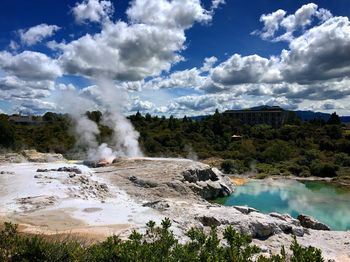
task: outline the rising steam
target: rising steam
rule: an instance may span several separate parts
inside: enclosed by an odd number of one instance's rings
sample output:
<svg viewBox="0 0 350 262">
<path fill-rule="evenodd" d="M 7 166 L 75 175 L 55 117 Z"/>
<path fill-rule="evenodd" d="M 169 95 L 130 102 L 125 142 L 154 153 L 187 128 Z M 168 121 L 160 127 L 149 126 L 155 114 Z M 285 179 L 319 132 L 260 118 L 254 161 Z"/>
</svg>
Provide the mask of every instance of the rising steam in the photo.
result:
<svg viewBox="0 0 350 262">
<path fill-rule="evenodd" d="M 116 88 L 112 80 L 98 78 L 96 86 L 92 87 L 85 92 L 79 92 L 75 90 L 64 90 L 62 99 L 67 105 L 62 109 L 67 111 L 74 121 L 74 131 L 77 137 L 77 145 L 87 149 L 87 158 L 90 160 L 99 160 L 103 159 L 110 162 L 117 157 L 133 157 L 142 156 L 138 141 L 139 134 L 134 128 L 131 123 L 123 114 L 123 110 L 127 106 L 128 96 L 126 91 L 120 88 Z M 85 114 L 85 111 L 99 109 L 103 114 L 102 124 L 110 127 L 113 131 L 113 136 L 110 143 L 99 144 L 96 137 L 100 132 L 96 123 L 90 120 Z"/>
</svg>

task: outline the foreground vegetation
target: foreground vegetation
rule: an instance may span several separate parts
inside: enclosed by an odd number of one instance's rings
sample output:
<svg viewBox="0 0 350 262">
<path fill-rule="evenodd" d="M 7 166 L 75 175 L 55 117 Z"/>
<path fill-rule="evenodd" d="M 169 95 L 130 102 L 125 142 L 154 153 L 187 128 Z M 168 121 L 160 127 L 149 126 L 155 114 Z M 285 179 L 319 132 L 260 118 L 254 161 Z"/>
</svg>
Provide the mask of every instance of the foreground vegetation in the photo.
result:
<svg viewBox="0 0 350 262">
<path fill-rule="evenodd" d="M 129 117 L 136 129 L 140 134 L 139 142 L 146 155 L 151 156 L 189 157 L 203 159 L 214 157 L 225 160 L 218 163 L 226 173 L 244 173 L 250 171 L 256 171 L 262 177 L 269 175 L 284 175 L 332 177 L 338 176 L 343 177 L 350 174 L 350 134 L 341 124 L 337 115 L 333 114 L 328 122 L 316 121 L 302 122 L 291 112 L 285 125 L 279 129 L 275 129 L 267 125 L 257 125 L 253 126 L 241 125 L 229 117 L 217 112 L 211 116 L 206 117 L 200 121 L 195 121 L 185 116 L 181 119 L 152 116 L 148 114 L 144 116 L 138 113 Z M 53 152 L 62 153 L 69 157 L 75 157 L 75 153 L 85 149 L 76 146 L 72 120 L 66 115 L 59 115 L 52 113 L 45 113 L 43 125 L 21 125 L 10 122 L 7 115 L 0 115 L 0 146 L 13 150 L 20 150 L 26 148 L 34 148 L 43 152 Z M 101 133 L 97 138 L 99 142 L 109 142 L 113 131 L 103 125 L 101 112 L 87 112 L 87 116 L 98 124 Z M 242 139 L 231 139 L 234 134 L 242 136 Z"/>
<path fill-rule="evenodd" d="M 204 233 L 202 230 L 194 228 L 188 231 L 187 235 L 189 239 L 187 243 L 183 244 L 179 243 L 170 229 L 171 225 L 170 220 L 166 218 L 162 222 L 159 228 L 151 221 L 147 223 L 147 228 L 146 233 L 142 234 L 135 231 L 131 233 L 128 240 L 123 241 L 117 236 L 111 236 L 102 242 L 90 245 L 84 245 L 80 242 L 67 239 L 63 241 L 47 240 L 42 236 L 28 236 L 20 235 L 17 230 L 17 226 L 10 223 L 5 223 L 4 228 L 0 233 L 0 261 L 87 261 L 133 261 L 137 262 L 146 261 L 155 262 L 162 261 L 167 262 L 174 261 L 189 261 L 187 262 L 204 261 L 224 261 L 247 262 L 251 261 L 266 262 L 281 262 L 285 261 L 300 262 L 317 262 L 324 261 L 320 250 L 312 247 L 303 247 L 298 244 L 295 237 L 290 247 L 291 255 L 287 256 L 283 246 L 280 253 L 269 258 L 259 255 L 260 249 L 256 246 L 251 244 L 251 239 L 247 236 L 242 235 L 238 233 L 230 226 L 225 229 L 222 240 L 218 235 L 216 228 L 212 228 L 209 234 Z"/>
</svg>

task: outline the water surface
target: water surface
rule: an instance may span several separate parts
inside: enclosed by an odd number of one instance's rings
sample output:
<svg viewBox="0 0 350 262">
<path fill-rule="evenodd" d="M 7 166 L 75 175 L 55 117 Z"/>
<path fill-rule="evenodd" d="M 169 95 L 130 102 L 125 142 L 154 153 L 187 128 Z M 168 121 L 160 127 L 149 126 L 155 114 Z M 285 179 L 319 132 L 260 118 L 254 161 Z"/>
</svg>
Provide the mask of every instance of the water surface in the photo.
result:
<svg viewBox="0 0 350 262">
<path fill-rule="evenodd" d="M 231 196 L 217 200 L 218 203 L 229 206 L 234 205 L 245 205 L 253 207 L 264 213 L 276 212 L 281 213 L 286 213 L 296 218 L 300 214 L 304 214 L 313 216 L 318 220 L 330 226 L 332 230 L 350 230 L 350 189 L 341 188 L 326 182 L 314 181 L 305 181 L 287 180 L 283 179 L 277 180 L 268 179 L 266 180 L 251 180 L 245 185 L 236 187 L 235 192 Z"/>
</svg>

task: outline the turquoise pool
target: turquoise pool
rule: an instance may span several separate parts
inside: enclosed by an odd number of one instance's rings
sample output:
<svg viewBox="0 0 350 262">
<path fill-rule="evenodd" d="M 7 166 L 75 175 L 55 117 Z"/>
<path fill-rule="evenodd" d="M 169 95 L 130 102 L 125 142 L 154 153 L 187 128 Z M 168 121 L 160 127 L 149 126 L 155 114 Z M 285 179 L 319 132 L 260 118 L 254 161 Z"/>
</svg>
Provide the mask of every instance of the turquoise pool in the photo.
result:
<svg viewBox="0 0 350 262">
<path fill-rule="evenodd" d="M 330 226 L 332 230 L 350 230 L 350 190 L 338 187 L 327 182 L 313 181 L 301 181 L 280 179 L 278 180 L 267 179 L 265 180 L 252 180 L 242 186 L 237 186 L 233 195 L 223 198 L 217 200 L 218 203 L 229 206 L 234 205 L 245 205 L 253 207 L 264 213 L 274 212 L 287 213 L 296 218 L 301 213 L 313 216 L 318 220 Z"/>
</svg>

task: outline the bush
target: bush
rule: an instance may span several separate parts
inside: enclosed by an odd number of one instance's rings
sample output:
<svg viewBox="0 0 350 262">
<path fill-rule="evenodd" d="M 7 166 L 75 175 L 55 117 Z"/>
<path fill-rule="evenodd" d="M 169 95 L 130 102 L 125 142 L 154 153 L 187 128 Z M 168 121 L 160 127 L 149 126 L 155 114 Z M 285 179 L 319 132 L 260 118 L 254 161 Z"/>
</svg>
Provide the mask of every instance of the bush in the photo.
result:
<svg viewBox="0 0 350 262">
<path fill-rule="evenodd" d="M 50 241 L 38 236 L 31 237 L 27 236 L 19 235 L 17 231 L 17 226 L 10 223 L 5 223 L 5 229 L 0 232 L 0 261 L 89 261 L 93 262 L 106 261 L 136 262 L 147 261 L 155 262 L 162 261 L 166 262 L 179 261 L 224 261 L 247 262 L 253 261 L 264 262 L 280 262 L 287 261 L 286 253 L 283 246 L 280 253 L 269 258 L 259 255 L 260 249 L 256 246 L 251 244 L 252 240 L 249 236 L 239 234 L 232 226 L 228 226 L 224 231 L 222 240 L 218 235 L 216 228 L 212 227 L 208 235 L 201 229 L 191 228 L 187 234 L 189 241 L 183 244 L 179 243 L 170 229 L 171 225 L 170 220 L 166 218 L 162 222 L 160 227 L 156 226 L 155 222 L 151 221 L 147 223 L 147 229 L 145 235 L 134 231 L 130 235 L 128 240 L 123 241 L 117 236 L 108 237 L 105 241 L 95 244 L 89 246 L 85 246 L 76 241 Z M 293 253 L 289 261 L 298 262 L 304 261 L 313 262 L 323 261 L 322 255 L 320 250 L 313 247 L 303 247 L 299 245 L 295 237 L 290 248 Z"/>
<path fill-rule="evenodd" d="M 256 166 L 256 170 L 260 173 L 268 175 L 278 175 L 280 174 L 280 170 L 276 168 L 272 165 L 263 163 L 258 163 Z"/>
<path fill-rule="evenodd" d="M 323 262 L 324 260 L 321 251 L 318 249 L 310 246 L 308 247 L 303 247 L 298 244 L 295 235 L 292 243 L 290 247 L 293 253 L 293 255 L 290 260 L 292 262 Z"/>
<path fill-rule="evenodd" d="M 232 172 L 234 169 L 234 161 L 232 160 L 224 160 L 221 164 L 221 168 L 224 173 L 228 174 L 232 173 Z"/>
<path fill-rule="evenodd" d="M 263 159 L 267 162 L 278 162 L 282 161 L 289 160 L 292 154 L 292 150 L 289 143 L 280 140 L 276 140 L 271 143 L 269 147 L 268 146 L 262 154 Z"/>
<path fill-rule="evenodd" d="M 339 154 L 335 154 L 335 164 L 339 165 L 340 166 L 346 167 L 350 167 L 350 156 L 348 154 L 344 153 L 337 153 Z"/>
<path fill-rule="evenodd" d="M 336 172 L 337 171 L 339 167 L 331 163 L 322 163 L 319 161 L 313 161 L 310 168 L 311 175 L 321 177 L 334 177 L 337 175 Z"/>
<path fill-rule="evenodd" d="M 238 173 L 240 174 L 245 172 L 248 171 L 248 168 L 246 167 L 244 162 L 240 160 L 224 160 L 221 164 L 221 169 L 224 173 L 229 174 Z"/>
<path fill-rule="evenodd" d="M 13 129 L 8 121 L 9 120 L 0 119 L 0 147 L 2 146 L 6 148 L 13 147 L 15 139 L 15 134 Z"/>
<path fill-rule="evenodd" d="M 264 179 L 268 177 L 268 174 L 266 173 L 260 173 L 255 176 L 257 179 Z"/>
<path fill-rule="evenodd" d="M 301 177 L 307 177 L 311 176 L 311 172 L 307 169 L 306 168 L 304 169 L 303 170 L 299 175 Z"/>
</svg>

